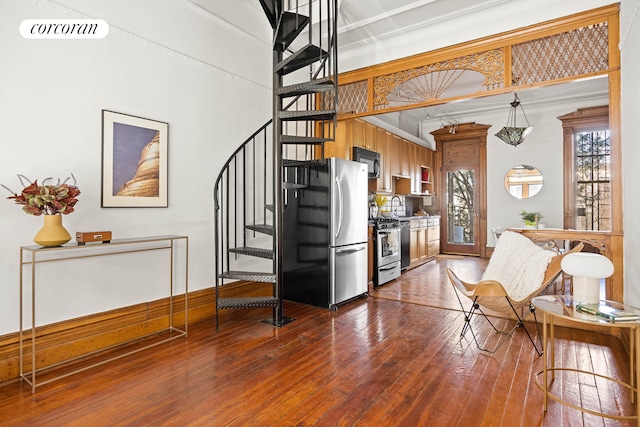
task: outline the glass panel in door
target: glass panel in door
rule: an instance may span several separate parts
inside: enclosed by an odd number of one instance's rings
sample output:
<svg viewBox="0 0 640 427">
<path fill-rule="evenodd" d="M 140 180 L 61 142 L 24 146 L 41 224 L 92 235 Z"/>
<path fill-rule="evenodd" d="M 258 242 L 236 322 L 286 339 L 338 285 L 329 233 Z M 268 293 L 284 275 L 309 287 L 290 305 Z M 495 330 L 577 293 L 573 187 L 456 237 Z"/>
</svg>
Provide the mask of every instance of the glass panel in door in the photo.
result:
<svg viewBox="0 0 640 427">
<path fill-rule="evenodd" d="M 477 240 L 477 215 L 475 211 L 476 187 L 476 170 L 462 169 L 460 170 L 449 170 L 446 172 L 447 192 L 447 214 L 446 251 L 450 252 L 475 255 L 479 254 Z"/>
</svg>

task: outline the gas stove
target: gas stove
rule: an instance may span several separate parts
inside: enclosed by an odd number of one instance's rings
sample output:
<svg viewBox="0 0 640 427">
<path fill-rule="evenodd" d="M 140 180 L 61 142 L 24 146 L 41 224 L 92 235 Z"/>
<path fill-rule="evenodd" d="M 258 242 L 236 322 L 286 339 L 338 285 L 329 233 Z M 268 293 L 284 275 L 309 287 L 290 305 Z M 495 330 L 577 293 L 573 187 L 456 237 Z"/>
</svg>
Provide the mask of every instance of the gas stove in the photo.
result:
<svg viewBox="0 0 640 427">
<path fill-rule="evenodd" d="M 400 223 L 399 219 L 395 218 L 375 218 L 374 221 L 375 227 L 378 231 L 379 230 L 390 228 L 399 228 L 400 224 Z"/>
</svg>

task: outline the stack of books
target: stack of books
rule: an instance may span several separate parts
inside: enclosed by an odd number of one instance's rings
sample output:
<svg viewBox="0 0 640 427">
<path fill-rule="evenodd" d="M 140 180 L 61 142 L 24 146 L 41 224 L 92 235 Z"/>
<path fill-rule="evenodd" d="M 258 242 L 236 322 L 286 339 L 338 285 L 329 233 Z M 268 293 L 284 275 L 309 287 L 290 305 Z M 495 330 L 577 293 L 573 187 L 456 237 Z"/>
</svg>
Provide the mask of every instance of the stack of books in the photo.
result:
<svg viewBox="0 0 640 427">
<path fill-rule="evenodd" d="M 611 322 L 632 321 L 636 321 L 640 320 L 640 315 L 610 306 L 602 302 L 598 304 L 584 304 L 578 303 L 575 308 L 579 311 L 601 317 Z"/>
</svg>

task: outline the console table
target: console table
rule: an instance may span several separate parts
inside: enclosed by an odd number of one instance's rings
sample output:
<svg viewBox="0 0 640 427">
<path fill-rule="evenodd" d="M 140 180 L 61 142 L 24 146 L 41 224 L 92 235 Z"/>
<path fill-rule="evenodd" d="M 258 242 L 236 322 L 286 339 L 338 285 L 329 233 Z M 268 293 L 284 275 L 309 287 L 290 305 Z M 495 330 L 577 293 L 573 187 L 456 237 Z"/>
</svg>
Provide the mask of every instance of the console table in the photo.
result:
<svg viewBox="0 0 640 427">
<path fill-rule="evenodd" d="M 637 394 L 637 388 L 640 383 L 640 369 L 633 369 L 640 367 L 640 322 L 636 321 L 610 322 L 598 316 L 581 312 L 575 309 L 575 305 L 571 296 L 557 295 L 544 295 L 532 299 L 532 305 L 539 311 L 543 313 L 543 370 L 536 373 L 535 378 L 536 385 L 544 394 L 543 410 L 547 411 L 548 398 L 551 398 L 562 404 L 586 413 L 612 419 L 623 420 L 635 420 L 640 427 L 640 401 Z M 621 381 L 598 373 L 564 367 L 555 367 L 554 324 L 555 319 L 563 319 L 567 321 L 580 323 L 594 329 L 599 327 L 620 328 L 630 328 L 630 385 Z M 569 371 L 587 374 L 610 381 L 630 390 L 631 402 L 636 402 L 636 416 L 629 416 L 604 413 L 579 406 L 567 401 L 552 393 L 549 389 L 549 382 L 555 380 L 555 371 Z M 640 309 L 625 304 L 607 301 L 611 306 L 640 314 Z"/>
<path fill-rule="evenodd" d="M 19 364 L 20 378 L 30 384 L 33 392 L 40 386 L 61 378 L 80 372 L 129 355 L 139 351 L 178 338 L 187 336 L 188 320 L 188 237 L 176 235 L 159 236 L 119 239 L 113 240 L 109 243 L 81 245 L 70 243 L 58 247 L 26 246 L 20 246 L 20 301 Z M 167 328 L 141 337 L 137 337 L 100 350 L 44 366 L 36 367 L 36 293 L 39 287 L 35 268 L 38 264 L 122 254 L 142 253 L 150 251 L 167 251 L 169 258 L 169 323 Z M 47 369 L 145 338 L 158 335 L 167 332 L 169 336 L 153 343 L 135 349 L 54 377 L 41 381 L 37 381 L 36 375 L 43 370 Z M 174 274 L 175 261 L 174 254 L 181 241 L 184 245 L 184 326 L 181 330 L 173 325 Z M 28 287 L 24 285 L 26 270 L 30 270 L 31 314 L 31 328 L 24 329 L 24 294 Z M 31 343 L 31 369 L 26 371 L 24 366 L 25 356 L 24 333 L 30 330 L 31 336 L 25 340 Z"/>
</svg>

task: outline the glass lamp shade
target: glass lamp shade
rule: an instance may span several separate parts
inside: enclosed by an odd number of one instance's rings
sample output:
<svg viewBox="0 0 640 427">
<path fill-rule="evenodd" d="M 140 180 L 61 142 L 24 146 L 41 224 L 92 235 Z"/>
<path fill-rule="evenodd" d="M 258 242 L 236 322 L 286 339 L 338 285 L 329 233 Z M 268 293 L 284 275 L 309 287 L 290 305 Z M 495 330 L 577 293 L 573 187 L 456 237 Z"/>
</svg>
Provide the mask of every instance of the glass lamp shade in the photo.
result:
<svg viewBox="0 0 640 427">
<path fill-rule="evenodd" d="M 526 137 L 532 132 L 533 128 L 529 123 L 523 108 L 518 97 L 517 92 L 514 96 L 514 101 L 510 103 L 511 107 L 509 111 L 509 115 L 507 121 L 507 125 L 494 135 L 504 142 L 515 147 L 523 142 Z M 524 127 L 518 127 L 516 123 L 517 107 L 520 107 L 523 116 L 528 126 Z"/>
<path fill-rule="evenodd" d="M 504 142 L 510 145 L 516 146 L 523 142 L 526 137 L 530 134 L 534 127 L 517 127 L 505 126 L 497 133 L 495 135 Z"/>
</svg>

